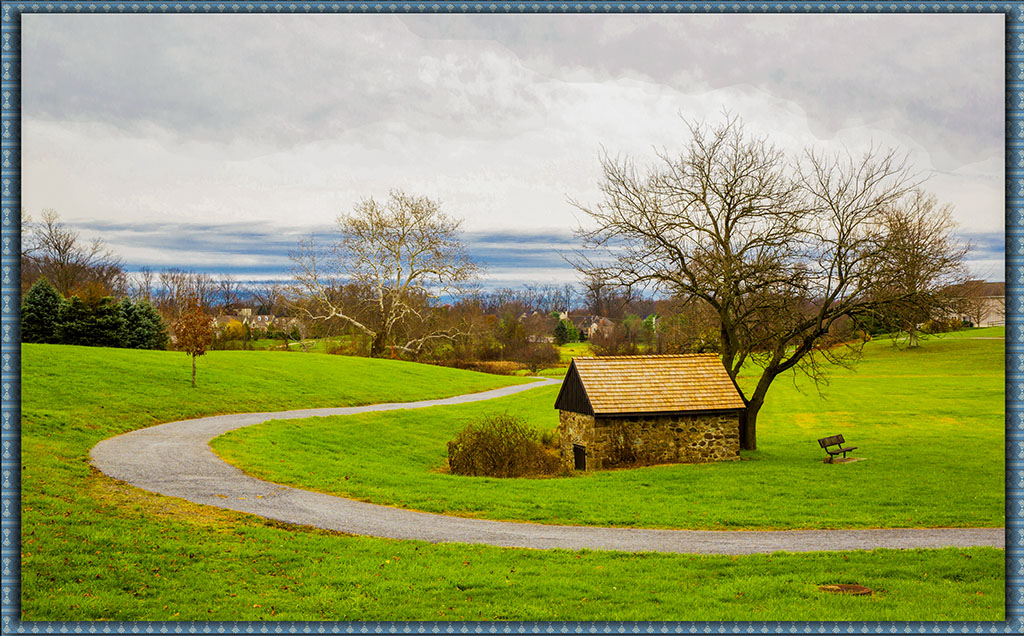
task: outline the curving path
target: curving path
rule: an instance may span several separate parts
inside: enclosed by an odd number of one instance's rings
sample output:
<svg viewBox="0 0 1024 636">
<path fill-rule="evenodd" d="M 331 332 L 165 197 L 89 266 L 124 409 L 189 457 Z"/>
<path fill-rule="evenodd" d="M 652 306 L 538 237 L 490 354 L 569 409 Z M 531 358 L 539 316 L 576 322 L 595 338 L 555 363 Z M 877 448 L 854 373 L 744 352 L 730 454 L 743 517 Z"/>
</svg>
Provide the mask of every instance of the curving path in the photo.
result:
<svg viewBox="0 0 1024 636">
<path fill-rule="evenodd" d="M 293 419 L 456 404 L 491 399 L 559 382 L 545 379 L 538 382 L 438 400 L 338 408 L 309 409 L 271 413 L 225 415 L 163 424 L 110 438 L 97 444 L 90 453 L 92 464 L 103 473 L 144 490 L 281 521 L 354 534 L 435 542 L 454 542 L 537 549 L 576 549 L 716 554 L 739 554 L 891 548 L 921 548 L 987 546 L 1004 548 L 1003 528 L 744 531 L 700 531 L 558 526 L 461 518 L 406 510 L 296 489 L 256 479 L 217 458 L 208 441 L 228 431 L 274 419 Z"/>
</svg>

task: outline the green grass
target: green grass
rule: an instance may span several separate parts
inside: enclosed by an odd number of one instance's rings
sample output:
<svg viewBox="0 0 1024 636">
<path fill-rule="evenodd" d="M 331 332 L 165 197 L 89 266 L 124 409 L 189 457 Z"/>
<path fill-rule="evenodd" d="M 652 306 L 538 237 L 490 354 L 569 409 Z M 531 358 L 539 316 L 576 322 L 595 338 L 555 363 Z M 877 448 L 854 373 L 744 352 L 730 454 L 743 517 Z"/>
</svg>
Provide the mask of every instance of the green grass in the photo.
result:
<svg viewBox="0 0 1024 636">
<path fill-rule="evenodd" d="M 349 536 L 283 524 L 150 494 L 109 479 L 88 466 L 88 450 L 102 438 L 159 422 L 226 412 L 259 411 L 422 398 L 493 387 L 516 380 L 398 362 L 258 352 L 214 352 L 199 360 L 199 389 L 188 388 L 189 362 L 184 354 L 36 345 L 22 347 L 21 616 L 24 620 L 815 620 L 1003 620 L 1004 551 L 990 549 L 850 552 L 740 557 L 708 557 L 498 549 L 478 546 L 440 545 Z M 873 597 L 844 597 L 817 592 L 817 584 L 860 583 L 876 590 Z"/>
<path fill-rule="evenodd" d="M 213 441 L 215 452 L 245 471 L 271 481 L 400 507 L 466 516 L 562 524 L 709 529 L 771 529 L 875 527 L 1000 527 L 1004 525 L 1003 341 L 996 340 L 933 339 L 918 350 L 895 350 L 887 343 L 871 343 L 855 371 L 836 370 L 824 400 L 802 377 L 778 379 L 759 418 L 758 451 L 742 453 L 744 461 L 697 465 L 666 465 L 639 469 L 602 471 L 556 479 L 491 479 L 445 474 L 446 444 L 467 423 L 486 414 L 505 411 L 520 415 L 540 430 L 557 428 L 557 411 L 553 408 L 558 387 L 537 389 L 498 400 L 457 406 L 353 416 L 270 422 L 230 433 Z M 840 465 L 823 464 L 817 438 L 842 432 L 865 461 Z M 757 492 L 757 505 L 751 505 L 751 492 Z"/>
<path fill-rule="evenodd" d="M 234 350 L 244 350 L 263 351 L 273 350 L 278 351 L 288 350 L 294 352 L 303 352 L 301 343 L 291 340 L 286 341 L 281 339 L 267 338 L 247 341 L 237 340 L 227 341 L 227 348 Z M 352 342 L 352 336 L 337 336 L 333 337 L 315 339 L 311 338 L 303 341 L 306 346 L 306 353 L 328 353 L 332 350 Z"/>
<path fill-rule="evenodd" d="M 584 356 L 592 356 L 593 352 L 589 342 L 579 342 L 575 343 L 568 343 L 558 347 L 561 362 L 567 366 L 573 357 Z"/>
</svg>

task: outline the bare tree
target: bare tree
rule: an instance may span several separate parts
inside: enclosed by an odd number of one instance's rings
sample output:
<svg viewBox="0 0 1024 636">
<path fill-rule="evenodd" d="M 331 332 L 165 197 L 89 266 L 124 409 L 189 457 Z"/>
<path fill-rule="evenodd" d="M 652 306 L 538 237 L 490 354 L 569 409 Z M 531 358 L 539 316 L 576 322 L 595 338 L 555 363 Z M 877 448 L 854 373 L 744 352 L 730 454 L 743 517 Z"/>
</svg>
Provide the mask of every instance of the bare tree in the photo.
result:
<svg viewBox="0 0 1024 636">
<path fill-rule="evenodd" d="M 585 272 L 585 279 L 583 284 L 584 292 L 584 301 L 590 313 L 613 320 L 620 320 L 624 317 L 626 308 L 632 299 L 632 292 L 629 288 L 624 289 L 619 283 L 610 281 L 594 269 L 589 269 Z"/>
<path fill-rule="evenodd" d="M 434 310 L 441 295 L 461 293 L 477 274 L 478 268 L 469 258 L 459 238 L 461 222 L 444 214 L 437 202 L 425 197 L 415 197 L 393 190 L 385 204 L 371 198 L 359 202 L 352 214 L 338 216 L 340 241 L 324 252 L 310 239 L 300 242 L 299 250 L 292 254 L 294 279 L 293 298 L 304 298 L 315 302 L 296 304 L 297 308 L 313 320 L 340 319 L 371 338 L 371 356 L 381 356 L 390 347 L 409 353 L 418 353 L 428 342 L 457 335 L 447 328 L 437 329 Z M 359 303 L 338 302 L 344 295 L 339 293 L 346 284 L 353 284 L 363 292 Z"/>
<path fill-rule="evenodd" d="M 43 211 L 40 223 L 23 222 L 22 251 L 22 282 L 29 285 L 40 277 L 46 277 L 63 296 L 68 296 L 87 283 L 103 286 L 108 295 L 123 295 L 126 290 L 126 280 L 122 262 L 99 238 L 87 244 L 81 241 L 78 233 L 63 223 L 55 210 L 49 209 Z"/>
<path fill-rule="evenodd" d="M 956 225 L 952 218 L 952 207 L 948 205 L 939 207 L 935 197 L 920 190 L 916 190 L 898 203 L 883 210 L 882 219 L 886 233 L 874 268 L 877 280 L 874 294 L 882 298 L 901 298 L 905 299 L 880 308 L 888 322 L 897 326 L 906 337 L 907 347 L 919 347 L 919 326 L 930 319 L 942 319 L 953 315 L 958 308 L 958 299 L 954 292 L 967 278 L 963 260 L 970 246 L 959 243 L 954 236 Z M 893 344 L 900 342 L 899 334 L 894 334 Z"/>
<path fill-rule="evenodd" d="M 221 313 L 228 313 L 232 305 L 239 301 L 241 287 L 240 283 L 229 277 L 226 277 L 213 282 L 214 288 L 214 296 Z"/>
<path fill-rule="evenodd" d="M 176 268 L 170 268 L 159 273 L 160 287 L 159 291 L 158 306 L 163 315 L 173 320 L 181 313 L 192 300 L 198 302 L 203 311 L 209 311 L 213 304 L 215 292 L 214 280 L 208 274 L 186 271 Z"/>
<path fill-rule="evenodd" d="M 245 289 L 256 307 L 256 313 L 278 316 L 285 312 L 287 304 L 287 286 L 281 283 L 267 282 L 263 283 L 250 283 Z"/>
<path fill-rule="evenodd" d="M 154 272 L 147 266 L 141 268 L 139 272 L 132 277 L 132 281 L 133 295 L 136 301 L 143 300 L 151 302 L 154 295 Z"/>
<path fill-rule="evenodd" d="M 592 229 L 579 229 L 585 248 L 575 260 L 578 270 L 626 287 L 654 287 L 687 301 L 700 300 L 717 314 L 723 363 L 734 380 L 748 360 L 762 367 L 755 389 L 742 392 L 747 407 L 741 427 L 741 448 L 756 449 L 756 419 L 772 382 L 781 374 L 797 367 L 822 382 L 823 363 L 844 363 L 850 348 L 832 348 L 830 336 L 838 320 L 914 303 L 921 295 L 917 289 L 898 290 L 879 283 L 887 260 L 883 253 L 890 246 L 885 212 L 896 208 L 915 185 L 904 158 L 874 149 L 859 157 L 806 152 L 799 166 L 763 138 L 747 136 L 739 119 L 729 116 L 721 125 L 689 124 L 690 141 L 679 155 L 659 154 L 660 161 L 642 175 L 630 160 L 602 156 L 604 201 L 593 206 L 576 205 L 592 219 Z M 899 249 L 929 249 L 912 238 Z"/>
</svg>

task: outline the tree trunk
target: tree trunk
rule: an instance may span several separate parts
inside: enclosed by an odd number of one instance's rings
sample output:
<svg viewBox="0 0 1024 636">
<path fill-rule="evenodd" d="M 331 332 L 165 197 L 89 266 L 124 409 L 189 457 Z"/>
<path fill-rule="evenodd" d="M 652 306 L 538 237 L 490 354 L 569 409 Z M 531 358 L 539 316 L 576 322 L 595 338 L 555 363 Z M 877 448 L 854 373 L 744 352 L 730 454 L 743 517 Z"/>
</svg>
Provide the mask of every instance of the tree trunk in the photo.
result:
<svg viewBox="0 0 1024 636">
<path fill-rule="evenodd" d="M 758 413 L 763 403 L 763 398 L 754 398 L 749 401 L 745 411 L 741 417 L 740 422 L 740 450 L 756 450 L 756 422 Z"/>
<path fill-rule="evenodd" d="M 750 398 L 746 400 L 746 409 L 740 421 L 740 450 L 756 450 L 756 423 L 758 414 L 763 405 L 769 388 L 777 373 L 766 369 Z"/>
<path fill-rule="evenodd" d="M 383 332 L 378 332 L 373 338 L 371 346 L 370 356 L 374 358 L 382 357 L 385 351 L 386 342 L 385 341 L 385 336 Z"/>
<path fill-rule="evenodd" d="M 196 388 L 196 380 L 195 382 L 196 374 L 196 356 L 192 354 L 192 373 L 191 382 L 192 388 Z"/>
<path fill-rule="evenodd" d="M 908 342 L 908 348 L 915 348 L 919 347 L 919 338 L 918 331 L 916 326 L 911 326 L 908 331 L 909 335 Z"/>
</svg>

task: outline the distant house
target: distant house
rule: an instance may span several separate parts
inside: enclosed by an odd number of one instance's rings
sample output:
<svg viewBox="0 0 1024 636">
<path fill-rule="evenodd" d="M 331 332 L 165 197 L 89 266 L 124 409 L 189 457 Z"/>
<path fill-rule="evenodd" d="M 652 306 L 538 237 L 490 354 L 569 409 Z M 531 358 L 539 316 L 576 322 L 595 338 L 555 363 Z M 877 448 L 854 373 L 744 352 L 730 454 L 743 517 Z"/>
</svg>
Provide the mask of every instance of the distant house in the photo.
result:
<svg viewBox="0 0 1024 636">
<path fill-rule="evenodd" d="M 970 280 L 952 289 L 956 296 L 960 297 L 962 302 L 958 316 L 960 320 L 965 321 L 977 327 L 1001 326 L 1005 324 L 1005 282 L 990 282 L 979 280 Z"/>
<path fill-rule="evenodd" d="M 275 316 L 271 315 L 261 315 L 252 315 L 248 316 L 246 322 L 252 327 L 265 329 L 272 325 L 275 320 Z"/>
<path fill-rule="evenodd" d="M 559 411 L 560 452 L 563 464 L 577 470 L 591 470 L 629 464 L 690 463 L 736 459 L 739 455 L 739 425 L 745 406 L 737 387 L 716 354 L 688 354 L 680 355 L 574 357 L 554 405 Z"/>
<path fill-rule="evenodd" d="M 573 312 L 563 312 L 561 315 L 572 322 L 579 333 L 589 339 L 599 331 L 606 333 L 610 333 L 614 327 L 614 322 L 607 318 L 598 315 L 577 313 Z"/>
<path fill-rule="evenodd" d="M 242 322 L 242 317 L 235 315 L 219 315 L 214 319 L 216 328 L 223 328 L 227 326 L 230 322 L 235 321 Z"/>
</svg>

